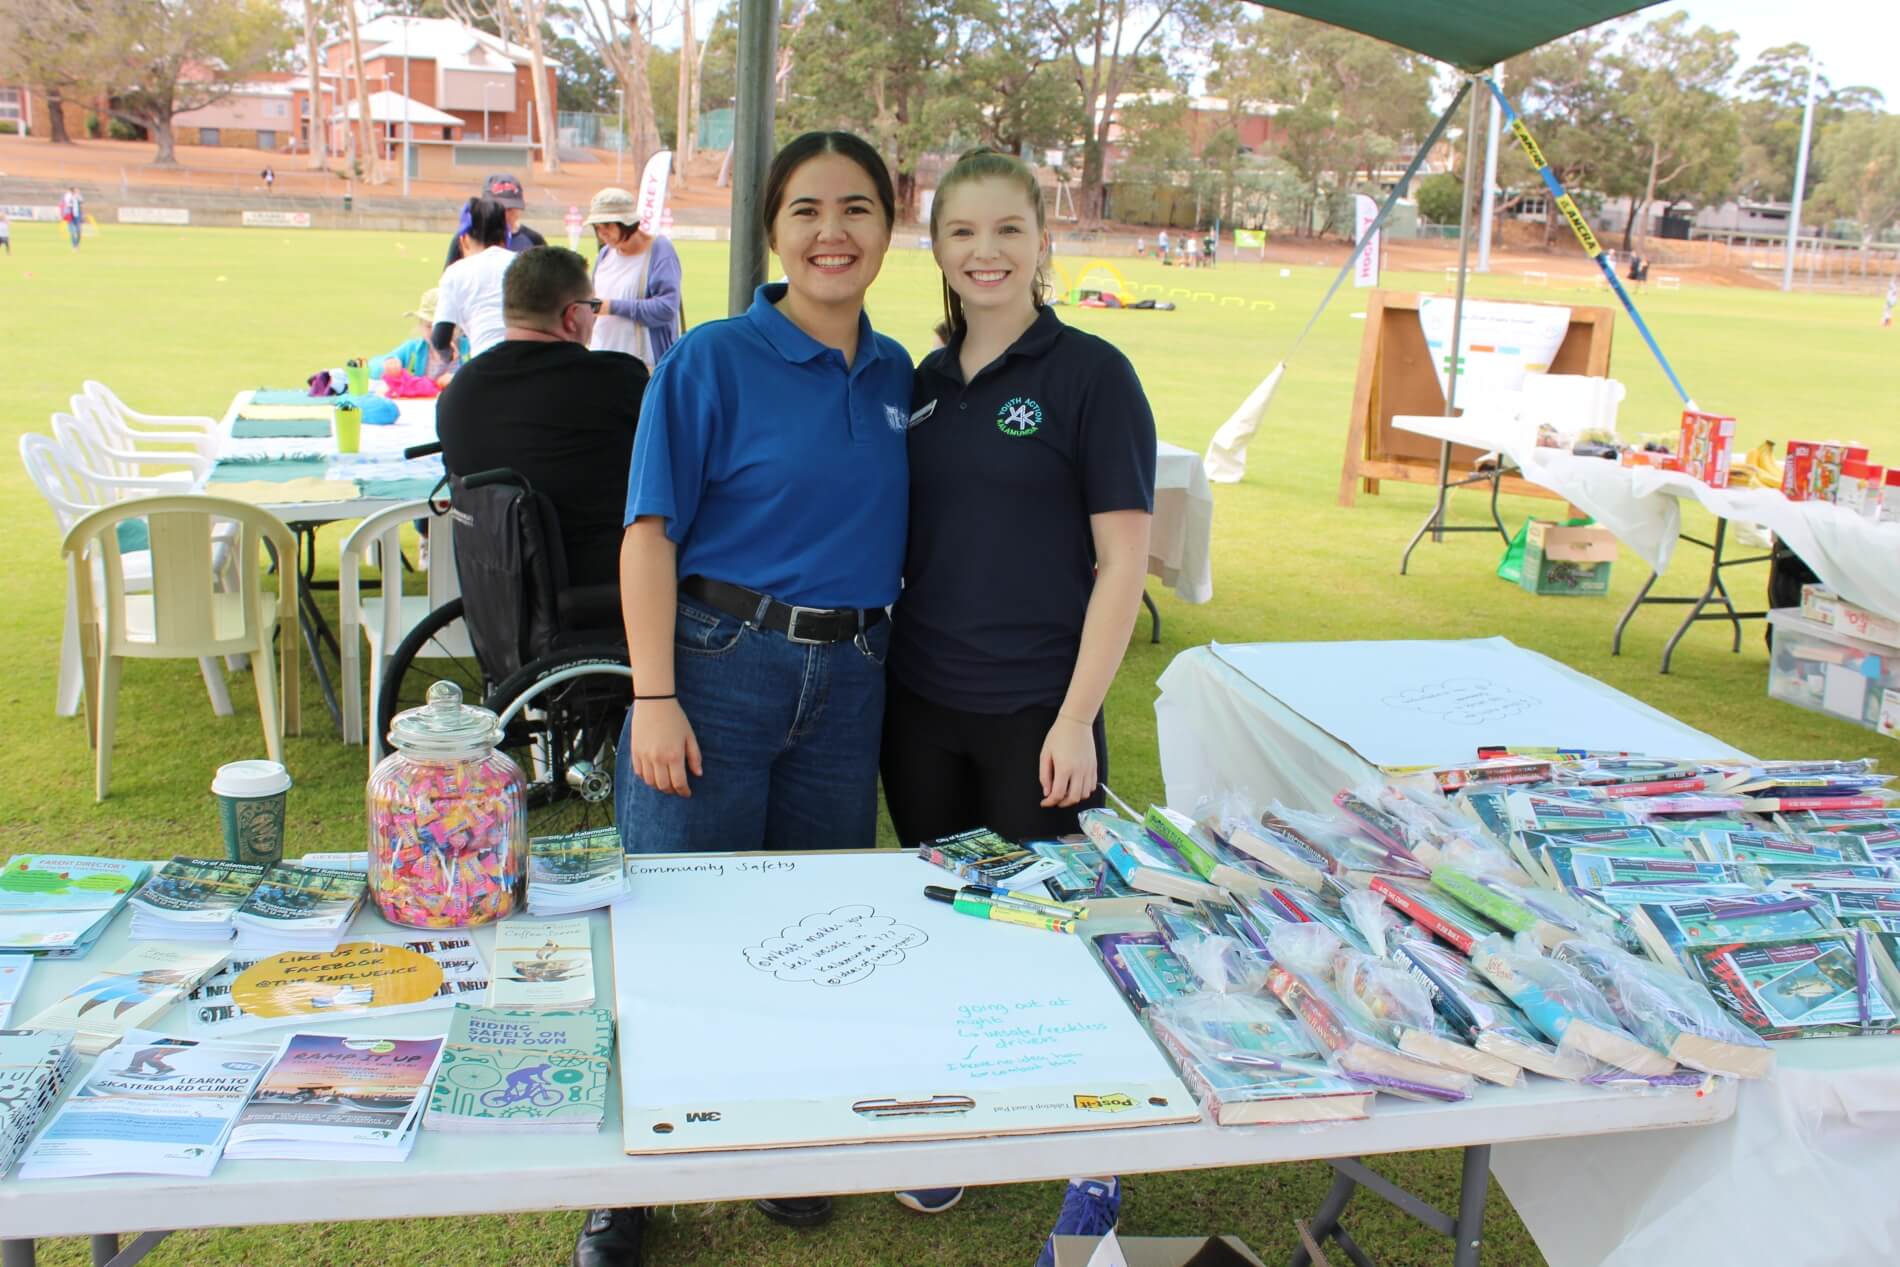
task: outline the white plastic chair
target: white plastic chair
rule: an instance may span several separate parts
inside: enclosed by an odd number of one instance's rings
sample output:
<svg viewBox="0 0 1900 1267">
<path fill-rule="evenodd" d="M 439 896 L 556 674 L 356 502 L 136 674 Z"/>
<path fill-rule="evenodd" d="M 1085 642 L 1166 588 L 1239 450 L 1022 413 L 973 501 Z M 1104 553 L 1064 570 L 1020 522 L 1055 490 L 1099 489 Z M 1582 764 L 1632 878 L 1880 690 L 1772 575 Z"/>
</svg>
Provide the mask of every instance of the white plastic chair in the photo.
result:
<svg viewBox="0 0 1900 1267">
<path fill-rule="evenodd" d="M 122 417 L 94 398 L 81 393 L 69 397 L 70 411 L 76 416 L 91 420 L 110 445 L 119 450 L 135 453 L 153 463 L 184 460 L 186 454 L 207 466 L 216 460 L 221 443 L 218 432 L 193 428 L 175 431 L 155 431 L 131 428 Z"/>
<path fill-rule="evenodd" d="M 89 736 L 96 750 L 95 795 L 103 801 L 108 787 L 122 664 L 126 657 L 198 659 L 242 653 L 250 654 L 267 754 L 281 762 L 284 733 L 300 733 L 296 546 L 288 526 L 265 510 L 239 502 L 193 494 L 131 499 L 86 514 L 67 532 L 62 546 L 77 599 Z M 150 540 L 151 588 L 143 594 L 129 592 L 117 534 L 118 523 L 143 518 Z M 215 589 L 211 572 L 217 522 L 238 524 L 237 585 L 228 591 Z M 279 562 L 275 595 L 264 589 L 262 549 L 268 542 Z"/>
<path fill-rule="evenodd" d="M 220 430 L 218 420 L 208 416 L 186 415 L 154 415 L 135 410 L 124 402 L 107 386 L 95 380 L 88 380 L 82 384 L 82 393 L 99 404 L 115 418 L 120 426 L 129 431 L 151 430 L 175 432 L 199 432 L 215 438 Z"/>
<path fill-rule="evenodd" d="M 75 522 L 99 508 L 94 482 L 104 479 L 72 466 L 52 439 L 34 432 L 21 436 L 20 453 L 28 475 L 51 509 L 62 538 Z M 76 591 L 69 581 L 62 631 L 60 663 L 56 687 L 56 716 L 74 717 L 80 709 L 83 679 L 80 655 Z M 127 591 L 139 592 L 150 589 L 150 550 L 121 551 Z M 203 658 L 200 666 L 215 715 L 230 716 L 233 710 L 226 685 L 214 659 Z M 213 564 L 221 574 L 228 570 L 231 554 L 227 546 L 214 553 Z M 129 492 L 139 481 L 112 479 L 112 485 Z M 142 489 L 149 494 L 166 491 L 155 486 Z"/>
<path fill-rule="evenodd" d="M 342 543 L 339 570 L 339 682 L 345 743 L 363 743 L 366 717 L 373 715 L 390 657 L 402 640 L 424 617 L 460 594 L 449 518 L 436 514 L 428 501 L 420 500 L 388 508 L 362 521 Z M 400 529 L 416 518 L 428 521 L 430 550 L 424 575 L 406 580 L 417 592 L 405 592 L 405 574 L 400 546 Z M 473 654 L 461 625 L 452 625 L 422 654 L 432 657 L 470 658 Z M 381 593 L 363 594 L 360 571 L 366 562 L 381 568 Z M 359 631 L 369 648 L 368 704 L 365 708 Z M 384 736 L 373 734 L 370 738 L 372 764 L 383 755 Z"/>
<path fill-rule="evenodd" d="M 192 491 L 209 472 L 211 461 L 192 451 L 144 452 L 113 443 L 93 410 L 81 414 L 55 413 L 50 416 L 55 440 L 71 465 L 86 472 L 101 505 L 128 495 L 149 495 L 157 489 L 180 493 Z"/>
</svg>

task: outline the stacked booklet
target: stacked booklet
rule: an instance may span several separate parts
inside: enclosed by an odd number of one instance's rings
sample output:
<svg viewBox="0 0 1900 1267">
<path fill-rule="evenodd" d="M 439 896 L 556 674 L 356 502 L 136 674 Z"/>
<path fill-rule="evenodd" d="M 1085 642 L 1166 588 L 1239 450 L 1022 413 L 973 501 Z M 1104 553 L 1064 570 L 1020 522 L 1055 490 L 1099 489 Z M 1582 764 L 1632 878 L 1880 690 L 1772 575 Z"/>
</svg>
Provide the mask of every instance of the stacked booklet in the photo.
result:
<svg viewBox="0 0 1900 1267">
<path fill-rule="evenodd" d="M 53 1030 L 0 1030 L 0 1175 L 11 1166 L 58 1097 L 71 1075 L 75 1057 L 72 1032 Z"/>
<path fill-rule="evenodd" d="M 625 858 L 617 828 L 608 827 L 576 833 L 534 838 L 530 841 L 527 908 L 532 916 L 558 916 L 605 907 L 626 893 Z"/>
<path fill-rule="evenodd" d="M 133 940 L 155 940 L 228 942 L 235 936 L 234 917 L 265 876 L 265 868 L 260 865 L 177 856 L 160 868 L 129 900 L 132 913 L 129 934 Z"/>
<path fill-rule="evenodd" d="M 603 1009 L 540 1013 L 456 1007 L 438 1075 L 430 1095 L 425 1125 L 432 1130 L 476 1133 L 591 1133 L 598 1130 L 605 1112 L 613 1044 L 612 1014 Z"/>
<path fill-rule="evenodd" d="M 416 936 L 400 941 L 351 940 L 330 951 L 286 951 L 265 955 L 238 953 L 188 995 L 185 1012 L 186 1028 L 194 1037 L 229 1036 L 272 1026 L 326 1024 L 339 1019 L 449 1008 L 459 1000 L 480 1001 L 490 989 L 489 971 L 470 938 L 452 932 L 444 935 Z"/>
<path fill-rule="evenodd" d="M 128 1031 L 148 1025 L 226 961 L 226 948 L 199 948 L 156 943 L 130 947 L 115 962 L 54 1004 L 30 1018 L 27 1028 L 74 1030 L 74 1043 L 81 1054 L 95 1055 L 113 1045 Z"/>
<path fill-rule="evenodd" d="M 330 950 L 338 946 L 367 897 L 367 875 L 348 871 L 306 867 L 282 862 L 271 867 L 232 918 L 238 935 L 233 949 L 239 952 L 293 949 Z"/>
<path fill-rule="evenodd" d="M 215 1169 L 229 1134 L 275 1054 L 275 1045 L 254 1046 L 227 1042 L 202 1042 L 149 1031 L 131 1030 L 101 1058 L 25 1155 L 20 1172 L 21 1179 L 58 1178 L 127 1173 L 208 1177 Z"/>
<path fill-rule="evenodd" d="M 535 1011 L 587 1009 L 595 1003 L 594 970 L 589 920 L 584 917 L 561 920 L 507 920 L 496 927 L 489 1001 L 493 1007 Z"/>
<path fill-rule="evenodd" d="M 0 954 L 0 1030 L 8 1025 L 11 1011 L 21 994 L 34 961 L 33 956 L 24 954 Z"/>
<path fill-rule="evenodd" d="M 224 1155 L 234 1159 L 265 1159 L 399 1162 L 409 1157 L 445 1041 L 441 1038 L 387 1038 L 297 1032 L 287 1040 L 230 1133 Z"/>
<path fill-rule="evenodd" d="M 51 957 L 82 957 L 91 947 L 119 909 L 152 871 L 149 862 L 70 855 L 22 854 L 10 857 L 0 867 L 0 952 L 19 952 Z"/>
</svg>

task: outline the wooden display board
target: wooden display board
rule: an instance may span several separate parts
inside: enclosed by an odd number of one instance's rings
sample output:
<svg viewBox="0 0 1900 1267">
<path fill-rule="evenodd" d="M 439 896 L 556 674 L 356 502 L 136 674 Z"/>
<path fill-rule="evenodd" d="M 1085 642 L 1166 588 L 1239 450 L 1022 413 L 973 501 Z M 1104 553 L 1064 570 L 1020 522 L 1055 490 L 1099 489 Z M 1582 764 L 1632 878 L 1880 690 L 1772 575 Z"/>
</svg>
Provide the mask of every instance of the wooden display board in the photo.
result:
<svg viewBox="0 0 1900 1267">
<path fill-rule="evenodd" d="M 1395 415 L 1441 415 L 1445 402 L 1419 320 L 1420 293 L 1374 290 L 1367 297 L 1367 315 L 1340 480 L 1338 504 L 1351 508 L 1361 483 L 1365 492 L 1376 495 L 1384 479 L 1436 485 L 1440 443 L 1391 426 Z M 1572 306 L 1569 328 L 1549 368 L 1550 373 L 1608 376 L 1615 311 L 1601 306 Z M 1469 471 L 1481 452 L 1454 444 L 1451 459 L 1452 472 Z M 1506 478 L 1504 492 L 1553 498 L 1556 494 L 1517 478 Z"/>
</svg>

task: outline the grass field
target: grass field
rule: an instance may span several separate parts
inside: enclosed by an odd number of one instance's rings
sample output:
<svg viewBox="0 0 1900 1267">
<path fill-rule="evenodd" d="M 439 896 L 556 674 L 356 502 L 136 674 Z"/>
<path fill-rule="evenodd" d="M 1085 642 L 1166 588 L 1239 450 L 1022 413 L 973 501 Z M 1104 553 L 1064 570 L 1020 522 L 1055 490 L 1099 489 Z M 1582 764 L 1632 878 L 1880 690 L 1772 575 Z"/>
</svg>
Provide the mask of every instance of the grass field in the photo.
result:
<svg viewBox="0 0 1900 1267">
<path fill-rule="evenodd" d="M 1155 679 L 1175 653 L 1208 641 L 1509 636 L 1762 757 L 1887 755 L 1885 739 L 1767 699 L 1759 627 L 1730 655 L 1725 627 L 1704 627 L 1686 639 L 1667 678 L 1655 669 L 1674 616 L 1653 610 L 1637 618 L 1620 659 L 1608 655 L 1611 623 L 1646 571 L 1625 553 L 1609 599 L 1536 599 L 1493 578 L 1498 542 L 1475 535 L 1421 547 L 1408 578 L 1396 575 L 1400 549 L 1429 507 L 1426 489 L 1394 485 L 1348 512 L 1333 504 L 1362 323 L 1350 290 L 1332 305 L 1282 386 L 1254 447 L 1248 480 L 1216 491 L 1213 602 L 1191 608 L 1155 586 L 1166 642 L 1151 647 L 1144 618 L 1108 705 L 1116 788 L 1136 804 L 1162 796 L 1151 709 Z M 239 388 L 289 385 L 352 354 L 381 352 L 409 334 L 403 313 L 436 277 L 442 245 L 436 236 L 110 227 L 72 253 L 59 225 L 15 224 L 13 255 L 0 258 L 0 428 L 10 449 L 92 377 L 146 411 L 219 414 Z M 51 715 L 64 578 L 52 519 L 16 461 L 0 465 L 0 568 L 11 578 L 0 612 L 0 643 L 14 667 L 0 690 L 0 727 L 8 777 L 0 785 L 0 851 L 61 849 L 153 858 L 220 847 L 207 784 L 218 763 L 263 753 L 249 675 L 231 678 L 235 716 L 215 719 L 191 664 L 132 662 L 125 673 L 111 800 L 95 805 L 83 722 Z M 1765 438 L 1854 438 L 1900 456 L 1894 377 L 1900 332 L 1876 328 L 1877 300 L 1710 289 L 1648 294 L 1643 309 L 1685 382 L 1704 406 L 1738 415 L 1743 448 Z M 1193 277 L 1193 289 L 1217 295 L 1168 313 L 1066 311 L 1064 318 L 1118 342 L 1137 366 L 1165 439 L 1197 450 L 1288 344 L 1330 280 L 1321 270 L 1230 263 Z M 1028 1263 L 1059 1204 L 1057 1184 L 976 1189 L 951 1216 L 923 1220 L 878 1197 L 842 1201 L 834 1223 L 806 1234 L 777 1229 L 740 1204 L 665 1211 L 649 1246 L 654 1264 Z M 320 1225 L 177 1235 L 151 1257 L 152 1264 L 548 1264 L 564 1261 L 578 1215 L 566 1213 L 443 1223 Z M 1292 1219 L 1309 1215 L 1327 1186 L 1321 1165 L 1136 1177 L 1129 1182 L 1123 1227 L 1137 1233 L 1239 1232 L 1271 1262 L 1293 1249 Z M 302 739 L 291 739 L 290 851 L 362 848 L 364 752 L 338 743 L 306 669 Z M 921 354 L 936 316 L 937 274 L 927 253 L 894 250 L 872 297 L 873 322 Z M 1622 432 L 1674 431 L 1677 404 L 1626 322 L 1619 322 L 1614 370 L 1628 385 Z M 1442 1242 L 1370 1199 L 1349 1220 L 1373 1258 L 1394 1267 L 1448 1261 Z M 725 247 L 683 242 L 688 320 L 718 316 L 725 296 Z M 1487 1263 L 1522 1267 L 1542 1260 L 1496 1188 L 1485 1230 Z M 1457 1182 L 1454 1154 L 1383 1158 L 1382 1170 L 1444 1203 Z M 1512 282 L 1477 279 L 1476 295 L 1598 304 L 1602 292 L 1527 291 Z M 1183 275 L 1142 260 L 1123 266 L 1129 279 L 1184 285 Z M 87 1260 L 83 1240 L 45 1245 L 41 1261 L 62 1266 Z M 1507 499 L 1507 522 L 1559 509 L 1554 502 Z M 1763 572 L 1753 568 L 1731 584 L 1758 605 Z M 1394 287 L 1439 288 L 1437 274 L 1387 277 Z M 1700 552 L 1685 549 L 1674 588 L 1687 589 Z M 1458 517 L 1478 522 L 1476 499 Z"/>
</svg>

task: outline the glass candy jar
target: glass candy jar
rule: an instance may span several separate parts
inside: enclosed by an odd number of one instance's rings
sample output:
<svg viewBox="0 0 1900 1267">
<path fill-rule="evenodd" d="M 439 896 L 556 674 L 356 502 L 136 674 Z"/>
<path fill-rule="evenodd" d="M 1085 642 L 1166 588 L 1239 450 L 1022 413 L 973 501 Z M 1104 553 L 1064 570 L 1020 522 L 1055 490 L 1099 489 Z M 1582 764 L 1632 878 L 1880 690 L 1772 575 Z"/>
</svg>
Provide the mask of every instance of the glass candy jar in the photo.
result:
<svg viewBox="0 0 1900 1267">
<path fill-rule="evenodd" d="M 372 772 L 367 787 L 369 892 L 385 918 L 396 925 L 418 928 L 466 928 L 502 919 L 524 902 L 528 851 L 523 774 L 515 761 L 495 748 L 502 735 L 493 711 L 463 704 L 459 687 L 439 680 L 428 689 L 426 705 L 398 714 L 388 736 L 394 750 Z"/>
</svg>

